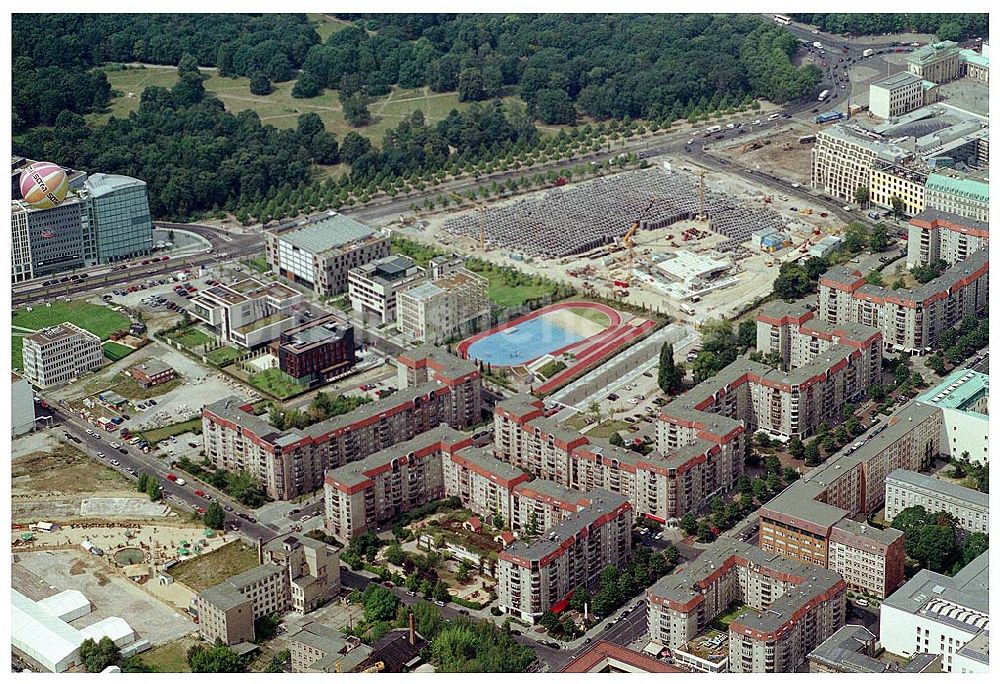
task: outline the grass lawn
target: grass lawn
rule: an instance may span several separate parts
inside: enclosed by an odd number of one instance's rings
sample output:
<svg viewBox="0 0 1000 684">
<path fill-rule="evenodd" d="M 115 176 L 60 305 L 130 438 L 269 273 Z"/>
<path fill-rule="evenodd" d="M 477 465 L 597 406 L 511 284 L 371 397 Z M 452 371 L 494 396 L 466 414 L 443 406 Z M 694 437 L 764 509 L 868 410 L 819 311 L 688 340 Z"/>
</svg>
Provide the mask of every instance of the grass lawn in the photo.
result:
<svg viewBox="0 0 1000 684">
<path fill-rule="evenodd" d="M 553 376 L 566 368 L 566 363 L 558 360 L 551 360 L 538 369 L 538 373 L 547 379 Z"/>
<path fill-rule="evenodd" d="M 244 77 L 223 77 L 212 71 L 204 71 L 206 92 L 215 94 L 224 104 L 227 111 L 235 114 L 247 109 L 256 110 L 263 123 L 282 128 L 295 128 L 299 114 L 310 112 L 319 114 L 327 130 L 336 134 L 340 141 L 352 129 L 381 145 L 385 132 L 396 127 L 403 119 L 415 110 L 421 110 L 429 124 L 445 118 L 452 109 L 465 110 L 471 103 L 460 103 L 456 92 L 434 94 L 429 88 L 403 89 L 396 87 L 386 96 L 374 99 L 368 106 L 373 120 L 368 126 L 352 128 L 344 119 L 337 91 L 325 90 L 316 98 L 298 99 L 290 96 L 295 80 L 272 84 L 273 91 L 265 96 L 252 95 L 249 90 L 249 79 Z M 105 70 L 112 90 L 122 93 L 112 99 L 106 113 L 88 115 L 88 122 L 103 124 L 112 116 L 124 118 L 138 109 L 142 91 L 149 86 L 173 87 L 179 78 L 176 69 L 142 68 L 119 69 L 109 65 Z M 317 29 L 323 36 L 345 26 L 343 22 L 327 20 Z M 506 96 L 505 101 L 519 98 Z"/>
<path fill-rule="evenodd" d="M 104 356 L 112 361 L 117 361 L 126 357 L 135 351 L 135 350 L 127 346 L 114 342 L 109 341 L 103 344 L 103 350 Z"/>
<path fill-rule="evenodd" d="M 168 334 L 167 336 L 188 349 L 192 349 L 216 341 L 213 337 L 193 326 L 188 327 Z"/>
<path fill-rule="evenodd" d="M 137 433 L 148 441 L 152 445 L 169 438 L 174 435 L 178 435 L 188 432 L 201 433 L 202 426 L 202 422 L 201 418 L 194 418 L 187 421 L 177 423 L 154 429 L 141 431 Z"/>
<path fill-rule="evenodd" d="M 623 421 L 617 420 L 607 420 L 585 433 L 589 436 L 608 438 L 613 434 L 627 428 L 629 424 Z"/>
<path fill-rule="evenodd" d="M 249 380 L 249 384 L 256 388 L 281 399 L 300 393 L 304 390 L 303 386 L 299 385 L 293 377 L 276 368 L 272 368 L 257 373 Z"/>
<path fill-rule="evenodd" d="M 325 43 L 329 36 L 337 32 L 350 25 L 351 22 L 340 20 L 323 14 L 313 13 L 308 13 L 307 16 L 310 24 L 314 26 L 316 31 L 320 37 L 321 41 Z"/>
<path fill-rule="evenodd" d="M 719 615 L 713 620 L 711 624 L 718 629 L 723 632 L 727 631 L 730 624 L 743 615 L 752 612 L 757 612 L 752 608 L 742 603 L 738 603 L 723 613 Z"/>
<path fill-rule="evenodd" d="M 172 568 L 170 572 L 175 581 L 182 583 L 193 591 L 198 592 L 213 586 L 233 576 L 251 569 L 259 564 L 256 549 L 240 541 L 234 541 L 201 556 L 180 563 Z"/>
<path fill-rule="evenodd" d="M 13 335 L 11 339 L 12 341 L 11 360 L 13 369 L 23 369 L 23 356 L 22 352 L 23 344 L 23 337 L 18 335 Z"/>
<path fill-rule="evenodd" d="M 202 643 L 195 633 L 158 646 L 140 655 L 142 661 L 152 666 L 159 672 L 191 672 L 186 659 L 186 653 L 191 646 Z"/>
<path fill-rule="evenodd" d="M 572 307 L 568 309 L 573 313 L 606 328 L 610 324 L 610 320 L 608 316 L 605 312 L 593 309 L 578 307 Z"/>
<path fill-rule="evenodd" d="M 228 345 L 217 349 L 205 354 L 205 358 L 210 362 L 220 367 L 226 365 L 241 355 L 243 351 L 231 345 Z"/>
<path fill-rule="evenodd" d="M 129 319 L 124 315 L 114 311 L 107 307 L 79 300 L 52 302 L 50 306 L 37 306 L 30 312 L 23 308 L 15 311 L 12 316 L 12 325 L 33 330 L 37 330 L 69 321 L 105 340 L 115 331 L 128 327 Z"/>
<path fill-rule="evenodd" d="M 488 297 L 502 307 L 518 307 L 531 300 L 539 299 L 554 292 L 553 288 L 545 285 L 529 286 L 508 286 L 502 283 L 502 277 L 498 280 L 491 277 L 488 292 Z"/>
<path fill-rule="evenodd" d="M 583 413 L 576 413 L 563 423 L 568 427 L 579 430 L 587 426 L 586 418 L 588 417 Z"/>
</svg>

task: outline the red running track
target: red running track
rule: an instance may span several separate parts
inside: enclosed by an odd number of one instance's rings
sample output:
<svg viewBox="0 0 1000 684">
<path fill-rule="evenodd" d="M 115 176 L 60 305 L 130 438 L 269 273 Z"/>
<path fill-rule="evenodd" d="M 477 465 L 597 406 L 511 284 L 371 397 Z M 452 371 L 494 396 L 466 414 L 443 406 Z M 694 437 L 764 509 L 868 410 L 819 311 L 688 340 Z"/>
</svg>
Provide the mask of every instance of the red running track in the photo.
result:
<svg viewBox="0 0 1000 684">
<path fill-rule="evenodd" d="M 456 349 L 458 356 L 465 359 L 470 346 L 483 338 L 520 324 L 548 312 L 571 308 L 585 308 L 601 311 L 609 317 L 610 325 L 602 332 L 585 339 L 548 353 L 555 356 L 571 350 L 576 358 L 574 363 L 533 390 L 534 394 L 544 394 L 560 386 L 597 365 L 628 343 L 643 335 L 656 325 L 653 321 L 638 318 L 630 320 L 629 325 L 622 325 L 621 313 L 609 306 L 601 303 L 577 301 L 559 303 L 547 306 L 518 318 L 477 334 L 460 342 Z"/>
<path fill-rule="evenodd" d="M 456 352 L 459 358 L 468 359 L 468 348 L 477 341 L 494 334 L 523 323 L 546 313 L 569 308 L 581 308 L 597 310 L 603 312 L 609 317 L 610 323 L 606 329 L 597 335 L 556 350 L 547 353 L 558 355 L 573 347 L 583 345 L 597 338 L 620 328 L 622 320 L 621 315 L 618 311 L 602 303 L 578 301 L 580 302 L 565 302 L 549 305 L 525 315 L 479 333 L 460 342 L 456 348 Z"/>
</svg>

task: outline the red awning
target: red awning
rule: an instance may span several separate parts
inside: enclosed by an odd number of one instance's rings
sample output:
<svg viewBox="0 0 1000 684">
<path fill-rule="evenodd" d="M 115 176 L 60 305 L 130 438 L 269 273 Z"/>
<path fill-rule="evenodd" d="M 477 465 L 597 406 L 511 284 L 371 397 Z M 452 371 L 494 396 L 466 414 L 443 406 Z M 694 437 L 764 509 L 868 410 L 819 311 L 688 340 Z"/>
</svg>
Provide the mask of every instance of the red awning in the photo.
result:
<svg viewBox="0 0 1000 684">
<path fill-rule="evenodd" d="M 551 607 L 552 612 L 558 614 L 565 610 L 568 606 L 568 599 L 562 599 Z"/>
</svg>

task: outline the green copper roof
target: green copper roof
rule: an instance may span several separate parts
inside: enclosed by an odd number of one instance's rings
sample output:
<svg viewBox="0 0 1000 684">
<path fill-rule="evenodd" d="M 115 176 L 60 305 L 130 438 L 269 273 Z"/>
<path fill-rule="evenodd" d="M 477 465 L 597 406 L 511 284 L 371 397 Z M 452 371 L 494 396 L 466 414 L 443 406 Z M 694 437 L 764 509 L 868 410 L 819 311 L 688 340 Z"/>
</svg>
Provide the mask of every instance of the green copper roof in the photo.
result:
<svg viewBox="0 0 1000 684">
<path fill-rule="evenodd" d="M 988 183 L 968 178 L 960 178 L 943 174 L 931 173 L 928 177 L 926 187 L 930 190 L 936 190 L 964 196 L 984 202 L 989 202 L 989 187 Z"/>
<path fill-rule="evenodd" d="M 976 411 L 970 410 L 973 404 L 989 395 L 989 376 L 969 369 L 957 369 L 947 376 L 942 383 L 919 396 L 916 401 L 942 408 L 948 408 L 981 415 L 984 420 L 988 420 L 987 416 Z"/>
</svg>

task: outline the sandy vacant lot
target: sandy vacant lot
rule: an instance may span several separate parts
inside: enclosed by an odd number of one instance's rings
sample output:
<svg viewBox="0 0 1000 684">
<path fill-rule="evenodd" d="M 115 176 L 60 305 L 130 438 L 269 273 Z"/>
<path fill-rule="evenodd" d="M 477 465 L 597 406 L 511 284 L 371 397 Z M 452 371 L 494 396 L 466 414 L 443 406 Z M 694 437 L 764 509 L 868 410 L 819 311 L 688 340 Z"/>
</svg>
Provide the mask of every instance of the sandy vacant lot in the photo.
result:
<svg viewBox="0 0 1000 684">
<path fill-rule="evenodd" d="M 21 567 L 59 590 L 76 589 L 82 592 L 93 604 L 93 612 L 71 623 L 75 627 L 81 628 L 111 616 L 121 617 L 133 627 L 139 638 L 145 638 L 156 644 L 173 640 L 197 630 L 193 622 L 151 596 L 122 576 L 117 568 L 111 568 L 106 562 L 80 552 L 66 550 L 17 554 Z"/>
</svg>

